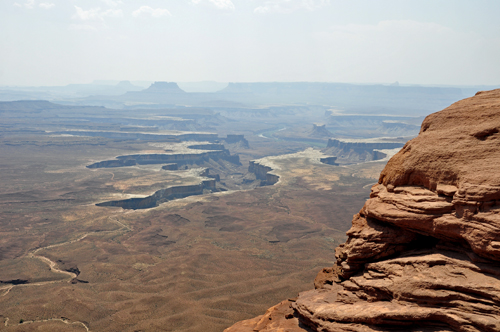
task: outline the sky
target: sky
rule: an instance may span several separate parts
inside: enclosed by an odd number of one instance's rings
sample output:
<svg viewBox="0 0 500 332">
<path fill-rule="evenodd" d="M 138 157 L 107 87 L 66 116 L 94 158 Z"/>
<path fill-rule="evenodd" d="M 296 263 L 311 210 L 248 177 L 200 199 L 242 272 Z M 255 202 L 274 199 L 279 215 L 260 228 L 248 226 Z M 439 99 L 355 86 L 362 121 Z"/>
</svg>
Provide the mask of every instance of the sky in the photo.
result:
<svg viewBox="0 0 500 332">
<path fill-rule="evenodd" d="M 500 85 L 500 0 L 228 0 L 0 0 L 0 86 L 46 86 L 109 80 L 196 82 L 201 81 L 236 82 L 299 81 L 322 82 L 426 84 L 461 85 Z"/>
</svg>

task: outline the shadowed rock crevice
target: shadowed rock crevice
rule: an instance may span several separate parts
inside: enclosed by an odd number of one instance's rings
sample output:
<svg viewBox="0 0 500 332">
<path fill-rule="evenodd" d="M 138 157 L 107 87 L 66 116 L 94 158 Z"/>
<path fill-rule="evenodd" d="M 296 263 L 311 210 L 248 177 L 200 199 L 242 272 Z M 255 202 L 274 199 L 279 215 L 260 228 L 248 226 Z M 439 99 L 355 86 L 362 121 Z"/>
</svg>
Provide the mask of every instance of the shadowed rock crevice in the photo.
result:
<svg viewBox="0 0 500 332">
<path fill-rule="evenodd" d="M 487 128 L 489 129 L 485 129 L 473 134 L 473 136 L 483 141 L 496 134 L 500 131 L 499 130 L 498 128 Z"/>
<path fill-rule="evenodd" d="M 327 157 L 323 158 L 320 158 L 320 162 L 324 163 L 329 165 L 338 166 L 339 164 L 335 162 L 337 158 L 338 157 Z"/>
<path fill-rule="evenodd" d="M 3 280 L 5 281 L 0 280 L 0 284 L 7 284 L 16 285 L 25 284 L 29 283 L 29 280 L 23 279 L 13 279 L 11 280 Z"/>
</svg>

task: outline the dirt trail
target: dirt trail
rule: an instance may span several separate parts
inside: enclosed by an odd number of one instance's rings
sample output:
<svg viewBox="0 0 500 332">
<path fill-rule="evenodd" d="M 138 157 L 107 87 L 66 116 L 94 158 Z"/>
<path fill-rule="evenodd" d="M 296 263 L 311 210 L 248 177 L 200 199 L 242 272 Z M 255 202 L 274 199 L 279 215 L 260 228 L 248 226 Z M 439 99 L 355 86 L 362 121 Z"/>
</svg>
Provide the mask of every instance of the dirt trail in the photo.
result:
<svg viewBox="0 0 500 332">
<path fill-rule="evenodd" d="M 73 325 L 80 325 L 84 327 L 87 332 L 91 332 L 88 326 L 84 323 L 79 321 L 72 321 L 66 318 L 61 317 L 63 318 L 53 318 L 42 320 L 30 320 L 21 322 L 18 324 L 14 324 L 8 325 L 9 318 L 5 318 L 5 327 L 12 326 L 17 326 L 29 324 L 42 322 L 59 321 L 63 322 L 64 324 Z"/>
<path fill-rule="evenodd" d="M 57 273 L 68 275 L 68 278 L 62 281 L 61 280 L 48 281 L 15 285 L 11 285 L 6 287 L 0 288 L 0 291 L 5 290 L 5 292 L 0 297 L 6 296 L 14 287 L 24 287 L 37 286 L 55 283 L 63 282 L 63 281 L 70 282 L 77 277 L 77 274 L 68 271 L 62 270 L 57 267 L 57 263 L 46 257 L 41 255 L 37 255 L 36 253 L 42 250 L 53 248 L 74 243 L 83 240 L 89 235 L 110 233 L 124 231 L 132 231 L 131 227 L 115 219 L 108 219 L 122 227 L 118 229 L 110 231 L 90 232 L 83 235 L 76 239 L 61 243 L 51 245 L 44 247 L 38 248 L 28 254 L 27 257 L 40 260 L 49 265 L 50 270 Z M 89 332 L 90 330 L 85 323 L 78 321 L 73 321 L 73 322 L 66 318 L 52 318 L 44 320 L 24 321 L 21 323 L 14 325 L 21 325 L 39 322 L 60 321 L 66 324 L 80 324 Z M 8 326 L 9 317 L 5 317 L 5 326 Z"/>
<path fill-rule="evenodd" d="M 88 236 L 97 232 L 90 232 L 92 233 L 87 233 L 78 238 L 74 240 L 39 248 L 28 254 L 28 258 L 33 258 L 41 260 L 49 265 L 50 270 L 56 273 L 61 273 L 70 276 L 69 282 L 70 281 L 78 276 L 75 273 L 67 271 L 61 270 L 57 267 L 57 263 L 44 256 L 36 255 L 36 253 L 42 250 L 48 249 L 65 245 L 71 244 L 82 240 Z M 53 283 L 51 282 L 41 282 L 43 283 L 28 284 L 24 284 L 25 286 L 32 285 L 38 285 L 48 283 Z M 60 281 L 55 281 L 58 282 Z"/>
<path fill-rule="evenodd" d="M 38 259 L 49 265 L 50 270 L 54 272 L 63 274 L 68 275 L 69 278 L 65 281 L 69 282 L 78 276 L 75 273 L 59 269 L 57 266 L 57 263 L 44 256 L 35 254 L 42 250 L 53 248 L 74 243 L 80 241 L 84 239 L 89 235 L 110 233 L 115 232 L 119 232 L 124 230 L 128 231 L 132 231 L 131 227 L 115 219 L 110 218 L 110 222 L 111 221 L 117 224 L 122 227 L 119 229 L 110 231 L 92 232 L 87 233 L 83 235 L 76 239 L 61 243 L 51 245 L 44 247 L 38 248 L 31 252 L 26 256 L 29 258 Z M 22 287 L 37 286 L 54 283 L 63 282 L 60 280 L 53 281 L 47 281 L 35 283 L 29 283 L 16 285 L 12 285 L 0 288 L 0 291 L 5 290 L 5 291 L 0 297 L 6 296 L 14 287 Z"/>
<path fill-rule="evenodd" d="M 4 296 L 7 295 L 14 286 L 12 285 L 13 286 L 3 287 L 5 288 L 0 288 L 0 290 L 2 290 L 6 289 L 5 293 L 0 296 Z"/>
</svg>

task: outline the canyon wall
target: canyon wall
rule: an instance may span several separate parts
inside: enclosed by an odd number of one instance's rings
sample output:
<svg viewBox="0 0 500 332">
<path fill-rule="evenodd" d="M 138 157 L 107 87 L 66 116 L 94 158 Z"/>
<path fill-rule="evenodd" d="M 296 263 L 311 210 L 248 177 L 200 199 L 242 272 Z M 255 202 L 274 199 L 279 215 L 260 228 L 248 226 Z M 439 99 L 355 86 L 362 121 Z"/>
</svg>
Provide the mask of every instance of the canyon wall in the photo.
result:
<svg viewBox="0 0 500 332">
<path fill-rule="evenodd" d="M 125 209 L 145 209 L 154 207 L 164 202 L 174 199 L 203 194 L 205 189 L 212 191 L 216 190 L 216 179 L 207 179 L 209 180 L 204 180 L 198 184 L 190 185 L 174 186 L 159 190 L 152 195 L 141 198 L 132 198 L 124 200 L 120 200 L 97 203 L 96 206 L 106 206 L 121 207 Z M 208 174 L 208 170 L 204 170 L 199 176 L 204 176 Z"/>
<path fill-rule="evenodd" d="M 444 110 L 430 115 L 424 120 L 418 137 L 408 142 L 387 164 L 361 211 L 355 215 L 345 243 L 336 248 L 336 264 L 317 273 L 314 290 L 303 292 L 297 298 L 286 300 L 271 308 L 262 316 L 235 324 L 225 332 L 286 331 L 290 332 L 309 331 L 334 332 L 341 331 L 435 331 L 486 332 L 500 331 L 500 171 L 500 89 L 481 93 L 456 103 Z"/>
<path fill-rule="evenodd" d="M 169 164 L 174 163 L 178 165 L 193 164 L 200 164 L 210 159 L 217 160 L 222 159 L 230 162 L 234 164 L 240 164 L 239 157 L 238 155 L 230 155 L 228 150 L 218 150 L 195 153 L 160 154 L 142 154 L 119 156 L 112 160 L 97 162 L 87 166 L 87 168 L 107 168 L 139 165 L 154 164 Z M 195 147 L 191 149 L 198 149 Z"/>
<path fill-rule="evenodd" d="M 255 174 L 257 179 L 261 179 L 261 185 L 263 186 L 268 185 L 272 185 L 278 182 L 279 180 L 279 176 L 275 174 L 269 173 L 273 170 L 271 167 L 261 164 L 257 161 L 250 161 L 248 171 Z"/>
</svg>

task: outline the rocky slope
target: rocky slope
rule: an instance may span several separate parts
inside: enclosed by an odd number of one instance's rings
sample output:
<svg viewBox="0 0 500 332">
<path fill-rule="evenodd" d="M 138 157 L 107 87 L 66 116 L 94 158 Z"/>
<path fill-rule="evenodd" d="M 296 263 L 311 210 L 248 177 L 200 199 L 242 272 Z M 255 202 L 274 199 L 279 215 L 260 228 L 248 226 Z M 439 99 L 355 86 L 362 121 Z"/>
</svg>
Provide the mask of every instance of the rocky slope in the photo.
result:
<svg viewBox="0 0 500 332">
<path fill-rule="evenodd" d="M 370 196 L 359 213 L 354 216 L 352 228 L 347 232 L 348 240 L 336 249 L 337 264 L 320 272 L 315 281 L 315 289 L 299 294 L 298 298 L 287 300 L 270 309 L 262 316 L 235 324 L 225 332 L 260 331 L 460 331 L 500 331 L 500 89 L 481 93 L 456 103 L 444 110 L 428 116 L 423 123 L 418 137 L 410 141 L 388 162 Z"/>
</svg>

